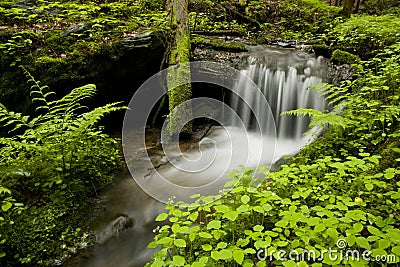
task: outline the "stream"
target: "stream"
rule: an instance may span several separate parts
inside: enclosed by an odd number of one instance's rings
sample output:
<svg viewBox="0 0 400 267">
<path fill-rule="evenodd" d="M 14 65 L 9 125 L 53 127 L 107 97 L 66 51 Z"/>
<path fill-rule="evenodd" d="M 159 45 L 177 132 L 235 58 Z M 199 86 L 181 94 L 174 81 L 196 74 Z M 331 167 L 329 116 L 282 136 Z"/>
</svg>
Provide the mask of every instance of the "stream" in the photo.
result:
<svg viewBox="0 0 400 267">
<path fill-rule="evenodd" d="M 284 111 L 302 108 L 311 108 L 319 110 L 329 110 L 329 106 L 324 101 L 314 90 L 308 89 L 311 85 L 324 82 L 325 73 L 324 62 L 302 51 L 261 47 L 250 47 L 247 66 L 233 82 L 233 87 L 226 107 L 222 105 L 221 112 L 224 116 L 224 123 L 215 123 L 197 127 L 191 140 L 183 141 L 170 146 L 160 143 L 160 130 L 147 129 L 145 147 L 140 148 L 142 130 L 131 129 L 123 140 L 124 146 L 132 146 L 124 156 L 130 172 L 122 175 L 113 186 L 101 193 L 100 199 L 105 205 L 104 216 L 99 217 L 91 226 L 97 236 L 96 243 L 90 254 L 65 264 L 65 266 L 108 266 L 135 267 L 144 266 L 154 251 L 145 247 L 154 237 L 153 229 L 157 226 L 153 219 L 164 210 L 163 202 L 173 196 L 180 200 L 187 200 L 187 196 L 196 193 L 204 195 L 218 193 L 227 181 L 226 173 L 236 169 L 241 165 L 254 168 L 261 165 L 273 166 L 280 158 L 298 153 L 300 149 L 314 138 L 313 134 L 304 135 L 308 128 L 309 120 L 303 117 L 279 116 Z M 249 88 L 255 85 L 259 88 L 260 94 L 253 93 Z M 168 183 L 183 190 L 173 190 L 163 185 Z M 154 198 L 149 195 L 156 191 L 158 195 Z M 226 110 L 234 110 L 234 116 Z"/>
</svg>

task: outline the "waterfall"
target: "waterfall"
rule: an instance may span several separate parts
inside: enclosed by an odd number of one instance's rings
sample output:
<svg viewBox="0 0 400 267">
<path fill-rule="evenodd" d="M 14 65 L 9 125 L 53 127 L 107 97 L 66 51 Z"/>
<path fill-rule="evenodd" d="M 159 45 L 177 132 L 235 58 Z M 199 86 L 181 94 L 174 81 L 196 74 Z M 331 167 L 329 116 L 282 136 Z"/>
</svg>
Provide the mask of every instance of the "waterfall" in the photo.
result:
<svg viewBox="0 0 400 267">
<path fill-rule="evenodd" d="M 277 140 L 300 140 L 304 138 L 304 133 L 308 130 L 309 118 L 285 115 L 281 116 L 281 112 L 302 108 L 310 108 L 322 111 L 330 108 L 323 98 L 314 90 L 308 88 L 312 85 L 324 82 L 325 70 L 323 62 L 320 58 L 316 59 L 306 54 L 301 54 L 295 51 L 287 51 L 268 49 L 250 56 L 247 63 L 247 68 L 241 71 L 242 74 L 236 83 L 230 101 L 230 105 L 240 117 L 232 118 L 231 122 L 233 126 L 237 126 L 243 123 L 248 130 L 253 131 L 259 130 L 267 135 L 272 135 L 275 126 Z M 260 97 L 264 96 L 270 106 L 273 116 L 269 116 L 265 115 L 267 111 L 260 109 L 262 100 Z M 254 91 L 248 90 L 254 82 L 263 94 L 254 94 Z M 258 114 L 258 119 L 256 122 L 256 114 Z M 242 95 L 243 99 L 237 96 Z"/>
</svg>

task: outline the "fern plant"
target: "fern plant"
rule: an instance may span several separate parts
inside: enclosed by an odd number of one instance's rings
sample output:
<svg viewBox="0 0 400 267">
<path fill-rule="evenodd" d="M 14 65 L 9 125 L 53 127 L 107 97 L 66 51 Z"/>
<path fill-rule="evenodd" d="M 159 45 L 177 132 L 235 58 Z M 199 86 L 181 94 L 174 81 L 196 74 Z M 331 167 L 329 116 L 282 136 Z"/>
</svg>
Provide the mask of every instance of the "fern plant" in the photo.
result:
<svg viewBox="0 0 400 267">
<path fill-rule="evenodd" d="M 8 188 L 5 194 L 0 195 L 0 203 L 12 203 L 4 198 L 11 192 L 16 201 L 23 203 L 28 211 L 20 213 L 8 212 L 8 219 L 0 225 L 2 235 L 7 241 L 4 246 L 5 259 L 12 260 L 15 256 L 20 262 L 46 265 L 56 258 L 69 253 L 73 247 L 79 245 L 79 240 L 85 234 L 72 230 L 80 225 L 79 217 L 81 221 L 85 213 L 79 214 L 78 210 L 85 207 L 89 196 L 97 194 L 96 189 L 113 179 L 113 175 L 121 166 L 117 142 L 104 133 L 98 123 L 105 115 L 126 108 L 119 102 L 110 104 L 90 110 L 82 103 L 96 94 L 96 85 L 90 84 L 74 89 L 64 97 L 57 99 L 47 86 L 43 86 L 25 71 L 31 85 L 31 98 L 36 107 L 37 116 L 30 116 L 7 110 L 4 105 L 0 105 L 0 123 L 7 128 L 10 136 L 0 138 L 0 187 Z M 72 229 L 67 233 L 63 233 L 64 229 Z M 8 211 L 10 207 L 6 206 L 4 212 Z M 71 237 L 65 239 L 66 235 Z"/>
<path fill-rule="evenodd" d="M 353 123 L 352 118 L 343 117 L 343 110 L 346 104 L 346 100 L 349 96 L 348 89 L 340 87 L 339 88 L 329 84 L 319 84 L 311 86 L 310 85 L 310 89 L 316 90 L 320 95 L 324 97 L 328 104 L 333 107 L 333 111 L 327 111 L 329 110 L 321 111 L 317 110 L 308 108 L 303 108 L 295 110 L 285 111 L 280 115 L 303 116 L 309 116 L 311 120 L 309 127 L 311 129 L 315 127 L 321 128 L 326 127 L 339 127 L 344 129 L 348 126 Z"/>
</svg>

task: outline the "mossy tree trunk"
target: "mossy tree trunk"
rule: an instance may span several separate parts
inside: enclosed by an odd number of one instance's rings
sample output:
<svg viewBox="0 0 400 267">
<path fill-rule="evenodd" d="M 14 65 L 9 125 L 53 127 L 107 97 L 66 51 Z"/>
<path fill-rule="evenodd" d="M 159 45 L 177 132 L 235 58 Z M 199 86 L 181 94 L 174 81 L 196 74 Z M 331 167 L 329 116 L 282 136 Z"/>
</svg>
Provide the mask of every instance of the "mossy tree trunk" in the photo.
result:
<svg viewBox="0 0 400 267">
<path fill-rule="evenodd" d="M 179 127 L 184 122 L 190 120 L 192 113 L 191 104 L 184 105 L 182 108 L 177 109 L 176 107 L 184 102 L 189 100 L 192 96 L 191 85 L 190 66 L 183 64 L 189 62 L 190 44 L 190 34 L 188 24 L 188 0 L 169 0 L 168 5 L 170 12 L 170 21 L 173 39 L 170 48 L 170 54 L 168 59 L 169 67 L 167 80 L 169 103 L 169 118 L 168 131 L 171 137 L 177 137 L 180 133 L 189 136 L 192 132 L 192 123 L 187 123 L 181 131 Z M 178 84 L 183 84 L 185 85 L 175 86 Z"/>
<path fill-rule="evenodd" d="M 344 5 L 342 12 L 343 16 L 347 18 L 349 18 L 351 16 L 354 3 L 355 0 L 345 0 Z"/>
</svg>

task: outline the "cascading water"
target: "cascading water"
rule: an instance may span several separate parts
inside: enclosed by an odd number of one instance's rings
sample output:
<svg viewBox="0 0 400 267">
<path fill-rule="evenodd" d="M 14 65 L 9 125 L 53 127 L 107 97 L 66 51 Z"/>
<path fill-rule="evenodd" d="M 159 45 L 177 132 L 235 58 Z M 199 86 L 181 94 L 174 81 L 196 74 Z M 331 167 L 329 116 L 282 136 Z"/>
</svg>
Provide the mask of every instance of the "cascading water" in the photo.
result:
<svg viewBox="0 0 400 267">
<path fill-rule="evenodd" d="M 323 98 L 315 90 L 309 89 L 310 86 L 324 82 L 325 72 L 325 68 L 321 58 L 316 59 L 307 54 L 301 54 L 297 51 L 293 51 L 272 49 L 264 49 L 261 53 L 258 51 L 253 55 L 248 58 L 248 67 L 240 72 L 244 75 L 239 78 L 233 90 L 235 94 L 231 95 L 230 106 L 237 112 L 238 116 L 231 119 L 231 123 L 234 127 L 243 123 L 249 131 L 260 131 L 267 136 L 273 136 L 276 130 L 277 146 L 277 154 L 276 159 L 283 155 L 289 155 L 298 151 L 311 138 L 303 134 L 308 130 L 309 118 L 295 116 L 281 115 L 282 112 L 302 108 L 310 108 L 322 111 L 330 108 Z M 267 111 L 260 109 L 263 99 L 260 99 L 260 94 L 254 94 L 247 89 L 251 86 L 254 82 L 262 93 L 261 97 L 265 97 L 269 104 L 273 116 L 267 116 Z M 256 120 L 254 114 L 258 114 L 258 120 Z M 245 96 L 242 100 L 238 95 Z"/>
<path fill-rule="evenodd" d="M 230 101 L 231 110 L 239 116 L 222 115 L 221 121 L 229 122 L 221 127 L 215 127 L 206 134 L 200 133 L 199 149 L 190 149 L 181 156 L 176 156 L 175 161 L 177 167 L 160 156 L 157 170 L 148 168 L 148 162 L 159 157 L 157 153 L 152 159 L 147 153 L 148 147 L 156 147 L 156 144 L 149 144 L 143 149 L 131 150 L 131 154 L 125 154 L 128 167 L 133 167 L 138 170 L 135 179 L 143 185 L 156 190 L 167 197 L 173 195 L 179 197 L 181 193 L 184 199 L 186 190 L 203 195 L 213 195 L 218 193 L 225 183 L 226 173 L 237 168 L 241 165 L 254 168 L 261 165 L 273 165 L 281 156 L 295 154 L 308 140 L 303 134 L 307 129 L 309 119 L 296 117 L 280 116 L 283 111 L 301 108 L 311 108 L 322 110 L 329 108 L 314 90 L 306 89 L 311 85 L 323 82 L 324 70 L 322 62 L 306 54 L 299 54 L 295 51 L 271 49 L 252 50 L 247 63 L 247 68 L 240 73 L 236 71 L 237 80 L 231 79 L 233 95 Z M 149 196 L 128 175 L 114 186 L 100 195 L 106 204 L 105 218 L 99 218 L 95 224 L 94 229 L 98 234 L 98 244 L 93 250 L 93 255 L 77 259 L 64 266 L 124 266 L 141 267 L 148 260 L 153 251 L 146 249 L 146 244 L 153 239 L 154 218 L 164 209 L 164 205 Z M 124 148 L 130 145 L 135 148 L 142 142 L 138 135 L 131 134 L 124 138 Z M 170 183 L 181 187 L 180 191 L 172 191 L 160 183 L 155 171 Z M 228 72 L 230 67 L 216 66 L 220 73 Z M 255 84 L 260 88 L 261 93 L 254 92 Z M 194 114 L 200 109 L 193 107 Z M 266 104 L 265 98 L 269 102 L 270 110 Z M 214 111 L 219 110 L 216 103 Z M 128 221 L 132 224 L 120 224 Z M 155 85 L 159 82 L 157 75 Z M 155 135 L 152 139 L 157 140 Z"/>
</svg>

